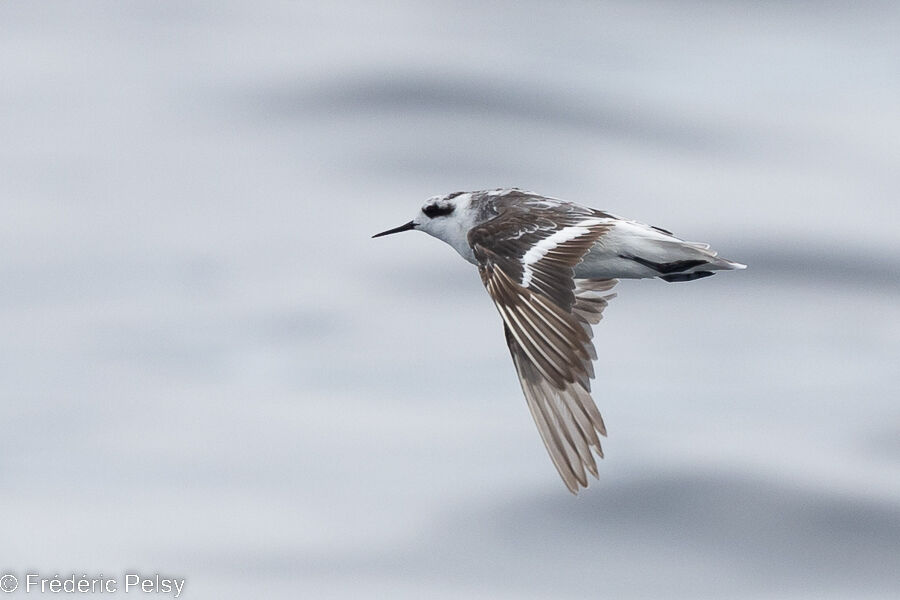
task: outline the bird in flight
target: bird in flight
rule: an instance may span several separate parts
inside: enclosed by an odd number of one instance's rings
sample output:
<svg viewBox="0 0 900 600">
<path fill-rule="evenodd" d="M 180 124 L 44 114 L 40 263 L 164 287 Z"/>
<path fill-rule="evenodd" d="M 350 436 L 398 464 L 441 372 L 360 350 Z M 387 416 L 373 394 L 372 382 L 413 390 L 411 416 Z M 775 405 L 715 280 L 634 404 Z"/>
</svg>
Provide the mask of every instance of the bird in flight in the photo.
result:
<svg viewBox="0 0 900 600">
<path fill-rule="evenodd" d="M 591 396 L 590 380 L 594 377 L 592 361 L 596 359 L 591 326 L 599 322 L 609 301 L 617 294 L 609 293 L 620 278 L 658 278 L 668 282 L 690 281 L 713 275 L 714 271 L 744 269 L 745 265 L 720 258 L 707 244 L 683 241 L 668 231 L 569 202 L 513 188 L 447 194 L 430 198 L 410 222 L 372 236 L 377 237 L 409 230 L 421 230 L 449 244 L 467 261 L 477 266 L 484 285 L 502 317 L 507 342 L 529 408 L 547 450 L 566 487 L 574 494 L 588 485 L 586 471 L 599 477 L 593 454 L 604 457 L 598 435 L 606 436 L 605 424 Z"/>
</svg>

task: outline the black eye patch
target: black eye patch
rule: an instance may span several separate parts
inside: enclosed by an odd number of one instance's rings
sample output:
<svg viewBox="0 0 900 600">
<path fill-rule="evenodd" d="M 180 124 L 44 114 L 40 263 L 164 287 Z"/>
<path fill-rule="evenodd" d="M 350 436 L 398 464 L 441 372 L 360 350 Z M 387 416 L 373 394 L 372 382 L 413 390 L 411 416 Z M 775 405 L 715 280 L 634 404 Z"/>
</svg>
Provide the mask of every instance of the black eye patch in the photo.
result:
<svg viewBox="0 0 900 600">
<path fill-rule="evenodd" d="M 423 207 L 424 214 L 430 218 L 450 215 L 453 212 L 455 207 L 451 205 L 445 205 L 431 204 Z"/>
</svg>

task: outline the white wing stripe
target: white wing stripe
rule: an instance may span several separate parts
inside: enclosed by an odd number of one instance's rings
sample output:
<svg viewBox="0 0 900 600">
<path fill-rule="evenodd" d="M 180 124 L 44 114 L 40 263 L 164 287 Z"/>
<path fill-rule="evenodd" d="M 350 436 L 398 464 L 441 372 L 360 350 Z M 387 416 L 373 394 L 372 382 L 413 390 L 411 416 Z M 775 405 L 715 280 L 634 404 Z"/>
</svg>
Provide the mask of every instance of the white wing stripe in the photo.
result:
<svg viewBox="0 0 900 600">
<path fill-rule="evenodd" d="M 580 236 L 591 233 L 589 227 L 603 223 L 598 219 L 586 219 L 572 226 L 566 227 L 539 241 L 533 246 L 522 256 L 521 261 L 523 265 L 523 273 L 521 285 L 528 288 L 533 275 L 532 269 L 529 266 L 539 261 L 550 251 L 554 249 L 558 246 L 574 239 Z"/>
</svg>

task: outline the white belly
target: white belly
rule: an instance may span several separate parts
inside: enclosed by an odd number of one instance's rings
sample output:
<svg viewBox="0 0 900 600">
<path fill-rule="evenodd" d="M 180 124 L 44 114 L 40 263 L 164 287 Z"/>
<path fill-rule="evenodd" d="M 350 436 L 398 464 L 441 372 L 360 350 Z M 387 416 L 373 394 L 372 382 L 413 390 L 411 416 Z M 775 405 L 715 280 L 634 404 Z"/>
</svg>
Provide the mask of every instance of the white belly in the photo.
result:
<svg viewBox="0 0 900 600">
<path fill-rule="evenodd" d="M 575 267 L 575 277 L 589 279 L 630 278 L 651 278 L 660 275 L 656 271 L 629 259 L 622 258 L 616 253 L 605 247 L 595 245 L 589 253 L 585 256 L 583 261 Z"/>
</svg>

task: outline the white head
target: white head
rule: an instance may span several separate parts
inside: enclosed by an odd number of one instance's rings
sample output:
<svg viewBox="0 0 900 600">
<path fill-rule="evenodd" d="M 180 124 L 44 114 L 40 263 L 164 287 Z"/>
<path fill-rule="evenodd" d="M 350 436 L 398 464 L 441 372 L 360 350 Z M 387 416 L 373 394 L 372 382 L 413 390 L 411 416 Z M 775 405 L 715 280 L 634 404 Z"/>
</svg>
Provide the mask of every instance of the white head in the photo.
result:
<svg viewBox="0 0 900 600">
<path fill-rule="evenodd" d="M 451 245 L 464 258 L 470 262 L 475 263 L 474 253 L 468 243 L 467 236 L 469 230 L 477 224 L 478 215 L 480 211 L 473 204 L 473 193 L 457 192 L 442 196 L 435 196 L 429 199 L 421 208 L 412 221 L 398 227 L 376 234 L 373 238 L 414 229 L 421 230 Z"/>
</svg>

